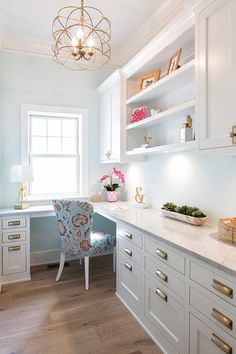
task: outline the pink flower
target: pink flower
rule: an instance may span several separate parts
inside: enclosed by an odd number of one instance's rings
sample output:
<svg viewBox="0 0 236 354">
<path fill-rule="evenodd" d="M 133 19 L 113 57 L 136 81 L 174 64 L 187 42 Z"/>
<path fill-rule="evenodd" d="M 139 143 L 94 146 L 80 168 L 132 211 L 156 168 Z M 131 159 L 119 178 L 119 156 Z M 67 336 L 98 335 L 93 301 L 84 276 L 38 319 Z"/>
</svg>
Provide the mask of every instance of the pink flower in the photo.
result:
<svg viewBox="0 0 236 354">
<path fill-rule="evenodd" d="M 75 227 L 79 227 L 80 225 L 84 225 L 88 223 L 88 219 L 86 215 L 78 214 L 77 214 L 73 216 L 72 219 L 72 223 Z"/>
<path fill-rule="evenodd" d="M 105 175 L 101 177 L 99 181 L 101 183 L 107 179 L 107 178 L 111 178 L 110 177 L 109 175 Z"/>
<path fill-rule="evenodd" d="M 124 185 L 125 182 L 125 178 L 123 173 L 119 170 L 115 168 L 113 168 L 113 171 L 115 174 Z"/>
<path fill-rule="evenodd" d="M 86 252 L 90 249 L 88 248 L 92 248 L 92 247 L 88 240 L 84 240 L 80 242 L 80 248 L 85 252 Z"/>
</svg>

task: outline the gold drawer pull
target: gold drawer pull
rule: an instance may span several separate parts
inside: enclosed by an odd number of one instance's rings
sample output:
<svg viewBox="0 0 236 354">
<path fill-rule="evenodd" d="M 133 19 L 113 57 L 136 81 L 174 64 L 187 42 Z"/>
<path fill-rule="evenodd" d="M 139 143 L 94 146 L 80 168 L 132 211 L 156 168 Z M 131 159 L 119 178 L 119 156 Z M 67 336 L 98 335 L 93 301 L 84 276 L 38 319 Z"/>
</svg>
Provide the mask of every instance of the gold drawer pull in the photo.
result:
<svg viewBox="0 0 236 354">
<path fill-rule="evenodd" d="M 228 297 L 233 298 L 233 289 L 218 281 L 214 279 L 213 278 L 212 286 L 214 289 L 227 296 Z"/>
<path fill-rule="evenodd" d="M 10 252 L 15 251 L 17 251 L 21 249 L 21 246 L 11 246 L 13 247 L 8 247 L 8 251 Z"/>
<path fill-rule="evenodd" d="M 211 341 L 219 348 L 225 353 L 230 354 L 232 354 L 232 348 L 220 338 L 216 335 L 213 332 L 212 336 Z"/>
<path fill-rule="evenodd" d="M 124 235 L 125 236 L 130 239 L 132 240 L 132 234 L 128 232 L 125 232 Z"/>
<path fill-rule="evenodd" d="M 168 297 L 167 294 L 166 294 L 161 290 L 158 288 L 156 290 L 156 294 L 162 298 L 163 300 L 167 302 L 168 301 Z"/>
<path fill-rule="evenodd" d="M 16 220 L 18 221 L 10 221 L 8 222 L 8 226 L 19 226 L 21 224 L 20 220 Z"/>
<path fill-rule="evenodd" d="M 161 258 L 167 260 L 167 253 L 159 249 L 156 249 L 156 255 L 157 255 Z"/>
<path fill-rule="evenodd" d="M 20 239 L 21 235 L 19 234 L 13 234 L 15 235 L 10 235 L 8 236 L 8 240 L 15 240 Z"/>
<path fill-rule="evenodd" d="M 231 319 L 224 315 L 220 312 L 214 308 L 212 310 L 212 316 L 218 321 L 228 328 L 232 330 L 233 323 Z"/>
<path fill-rule="evenodd" d="M 132 267 L 129 263 L 125 262 L 124 265 L 129 271 L 132 271 Z"/>
<path fill-rule="evenodd" d="M 126 254 L 130 256 L 131 258 L 132 256 L 132 251 L 127 248 L 124 249 L 126 250 L 124 250 Z"/>
<path fill-rule="evenodd" d="M 168 282 L 168 276 L 164 273 L 159 270 L 157 270 L 156 273 L 157 276 L 162 280 L 166 282 Z"/>
</svg>

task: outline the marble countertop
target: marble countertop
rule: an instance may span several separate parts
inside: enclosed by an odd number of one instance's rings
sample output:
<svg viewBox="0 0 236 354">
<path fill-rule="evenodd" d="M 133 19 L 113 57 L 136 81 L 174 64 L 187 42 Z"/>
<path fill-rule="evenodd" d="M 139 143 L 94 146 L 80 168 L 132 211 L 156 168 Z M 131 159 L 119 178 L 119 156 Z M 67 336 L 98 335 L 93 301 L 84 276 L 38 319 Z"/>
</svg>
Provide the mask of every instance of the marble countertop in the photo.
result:
<svg viewBox="0 0 236 354">
<path fill-rule="evenodd" d="M 236 245 L 225 243 L 217 238 L 217 226 L 206 224 L 202 226 L 193 226 L 183 222 L 164 217 L 160 211 L 153 209 L 141 209 L 133 207 L 128 203 L 120 203 L 113 204 L 109 203 L 95 203 L 95 210 L 101 214 L 107 216 L 115 221 L 122 221 L 143 231 L 159 239 L 168 243 L 173 246 L 213 265 L 220 269 L 221 269 L 234 276 L 236 276 Z"/>
</svg>

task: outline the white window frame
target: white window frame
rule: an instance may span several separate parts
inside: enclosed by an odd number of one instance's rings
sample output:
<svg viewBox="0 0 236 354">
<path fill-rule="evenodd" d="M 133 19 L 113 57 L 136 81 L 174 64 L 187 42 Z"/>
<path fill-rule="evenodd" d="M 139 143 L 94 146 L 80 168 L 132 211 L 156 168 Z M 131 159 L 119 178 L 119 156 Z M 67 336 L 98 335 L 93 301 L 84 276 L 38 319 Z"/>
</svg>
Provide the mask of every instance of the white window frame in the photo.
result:
<svg viewBox="0 0 236 354">
<path fill-rule="evenodd" d="M 30 116 L 35 115 L 45 115 L 54 117 L 71 118 L 78 118 L 79 144 L 77 148 L 79 152 L 79 175 L 78 193 L 72 194 L 56 194 L 40 196 L 30 195 L 29 186 L 28 184 L 27 189 L 27 196 L 28 200 L 51 200 L 52 198 L 83 197 L 88 197 L 88 110 L 84 109 L 69 107 L 50 106 L 22 104 L 21 107 L 21 164 L 30 164 Z"/>
</svg>

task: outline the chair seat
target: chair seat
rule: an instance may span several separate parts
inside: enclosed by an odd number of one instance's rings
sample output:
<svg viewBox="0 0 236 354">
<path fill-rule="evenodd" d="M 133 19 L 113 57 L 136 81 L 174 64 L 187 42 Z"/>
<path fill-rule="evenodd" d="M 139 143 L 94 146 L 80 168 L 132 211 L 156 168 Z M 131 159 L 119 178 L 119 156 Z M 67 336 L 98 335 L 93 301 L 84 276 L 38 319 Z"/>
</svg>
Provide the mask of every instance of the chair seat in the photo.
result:
<svg viewBox="0 0 236 354">
<path fill-rule="evenodd" d="M 61 246 L 62 246 L 62 252 L 68 254 L 72 256 L 95 256 L 95 255 L 103 253 L 112 249 L 116 244 L 116 237 L 108 233 L 93 231 L 88 239 L 82 239 L 80 242 L 78 239 L 78 244 L 76 243 L 71 242 L 71 239 L 66 237 L 62 237 L 60 241 L 64 241 Z"/>
</svg>

